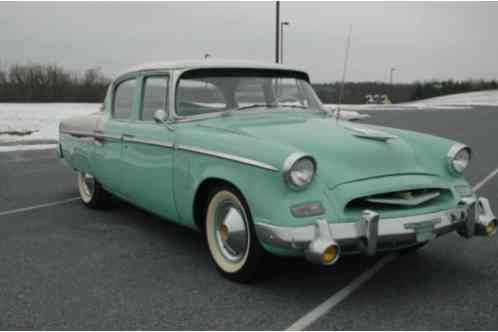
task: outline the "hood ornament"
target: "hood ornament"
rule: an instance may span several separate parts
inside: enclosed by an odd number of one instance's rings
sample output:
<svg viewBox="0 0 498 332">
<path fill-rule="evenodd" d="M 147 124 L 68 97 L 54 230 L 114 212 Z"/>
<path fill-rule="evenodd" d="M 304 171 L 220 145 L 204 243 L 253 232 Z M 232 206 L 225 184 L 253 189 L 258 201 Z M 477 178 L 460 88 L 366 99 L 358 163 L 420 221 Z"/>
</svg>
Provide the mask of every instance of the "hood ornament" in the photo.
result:
<svg viewBox="0 0 498 332">
<path fill-rule="evenodd" d="M 355 127 L 350 126 L 346 126 L 346 128 L 350 130 L 354 136 L 361 138 L 377 140 L 386 142 L 385 141 L 398 138 L 397 136 L 380 131 L 371 129 Z"/>
</svg>

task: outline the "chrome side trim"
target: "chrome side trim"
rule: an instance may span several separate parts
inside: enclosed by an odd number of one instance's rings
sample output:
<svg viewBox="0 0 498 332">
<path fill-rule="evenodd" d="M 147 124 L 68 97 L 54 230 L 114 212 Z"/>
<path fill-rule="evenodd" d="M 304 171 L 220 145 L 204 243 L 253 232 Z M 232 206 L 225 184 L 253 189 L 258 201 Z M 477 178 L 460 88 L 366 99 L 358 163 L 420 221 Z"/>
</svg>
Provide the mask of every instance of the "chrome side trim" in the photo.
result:
<svg viewBox="0 0 498 332">
<path fill-rule="evenodd" d="M 122 138 L 124 142 L 140 144 L 155 146 L 157 146 L 167 148 L 174 148 L 174 144 L 171 142 L 164 142 L 153 140 L 145 140 L 127 137 L 126 136 Z"/>
<path fill-rule="evenodd" d="M 265 163 L 250 159 L 234 155 L 212 150 L 186 145 L 175 145 L 176 149 L 215 157 L 217 158 L 229 160 L 256 167 L 272 171 L 279 171 L 278 169 L 271 165 Z"/>
<path fill-rule="evenodd" d="M 85 131 L 71 130 L 62 130 L 61 128 L 60 133 L 69 135 L 77 137 L 94 137 L 94 133 Z"/>
<path fill-rule="evenodd" d="M 107 134 L 96 132 L 94 135 L 95 140 L 100 140 L 117 141 L 121 141 L 122 139 L 122 137 L 117 135 Z"/>
</svg>

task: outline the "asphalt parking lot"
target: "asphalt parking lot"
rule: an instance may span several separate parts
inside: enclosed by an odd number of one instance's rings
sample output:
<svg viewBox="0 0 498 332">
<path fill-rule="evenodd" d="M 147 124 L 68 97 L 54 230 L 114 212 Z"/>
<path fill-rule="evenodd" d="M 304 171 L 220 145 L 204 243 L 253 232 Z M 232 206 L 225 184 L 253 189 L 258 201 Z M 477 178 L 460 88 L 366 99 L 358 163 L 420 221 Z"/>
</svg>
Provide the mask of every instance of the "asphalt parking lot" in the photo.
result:
<svg viewBox="0 0 498 332">
<path fill-rule="evenodd" d="M 21 210 L 26 207 L 69 199 L 78 196 L 74 173 L 57 159 L 53 151 L 0 153 L 0 329 L 229 329 L 236 330 L 285 329 L 339 291 L 381 259 L 352 256 L 341 258 L 336 265 L 329 267 L 315 266 L 299 259 L 273 259 L 267 264 L 264 278 L 255 284 L 243 285 L 231 282 L 221 277 L 211 264 L 207 250 L 200 235 L 193 231 L 180 227 L 123 203 L 105 211 L 95 211 L 85 208 L 78 200 L 31 210 Z M 418 252 L 397 257 L 381 269 L 365 284 L 311 325 L 307 329 L 397 330 L 498 329 L 498 237 L 463 240 L 454 233 L 433 242 Z M 472 184 L 477 184 L 498 167 L 498 108 L 482 108 L 474 111 L 453 110 L 423 111 L 374 111 L 366 122 L 420 131 L 455 139 L 473 147 L 474 159 L 466 174 Z M 498 175 L 480 188 L 478 193 L 490 199 L 494 210 L 498 213 Z M 20 208 L 16 213 L 2 214 Z"/>
</svg>

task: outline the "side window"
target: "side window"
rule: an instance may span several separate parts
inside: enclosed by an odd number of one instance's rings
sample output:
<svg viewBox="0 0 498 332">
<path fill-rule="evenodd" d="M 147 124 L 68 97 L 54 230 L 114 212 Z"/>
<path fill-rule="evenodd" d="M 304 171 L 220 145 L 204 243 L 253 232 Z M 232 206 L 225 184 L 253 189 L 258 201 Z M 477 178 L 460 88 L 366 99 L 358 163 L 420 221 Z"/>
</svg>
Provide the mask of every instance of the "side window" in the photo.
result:
<svg viewBox="0 0 498 332">
<path fill-rule="evenodd" d="M 116 87 L 114 92 L 113 107 L 113 117 L 117 119 L 125 119 L 129 118 L 130 114 L 132 113 L 134 96 L 136 87 L 136 79 L 130 79 L 122 82 Z"/>
<path fill-rule="evenodd" d="M 154 112 L 160 109 L 168 111 L 167 107 L 168 93 L 168 77 L 164 76 L 151 76 L 151 77 L 145 77 L 142 104 L 142 120 L 146 121 L 153 120 Z"/>
</svg>

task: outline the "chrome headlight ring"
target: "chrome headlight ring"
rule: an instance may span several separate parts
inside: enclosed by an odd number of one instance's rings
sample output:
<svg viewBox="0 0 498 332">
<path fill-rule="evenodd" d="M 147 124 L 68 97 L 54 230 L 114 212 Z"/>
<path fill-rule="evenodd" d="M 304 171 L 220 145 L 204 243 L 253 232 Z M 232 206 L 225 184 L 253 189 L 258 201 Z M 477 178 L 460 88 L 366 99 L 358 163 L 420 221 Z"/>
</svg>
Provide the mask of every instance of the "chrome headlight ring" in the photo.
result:
<svg viewBox="0 0 498 332">
<path fill-rule="evenodd" d="M 463 144 L 457 143 L 452 146 L 448 152 L 448 166 L 451 172 L 458 175 L 462 173 L 468 166 L 470 162 L 471 158 L 471 149 L 467 146 Z"/>
<path fill-rule="evenodd" d="M 312 182 L 317 170 L 317 165 L 315 159 L 310 155 L 305 153 L 299 152 L 295 152 L 287 157 L 283 165 L 283 174 L 285 183 L 292 189 L 296 191 L 300 191 L 303 190 Z"/>
</svg>

